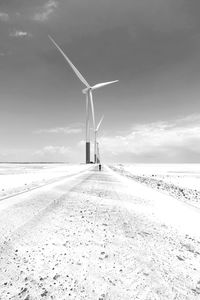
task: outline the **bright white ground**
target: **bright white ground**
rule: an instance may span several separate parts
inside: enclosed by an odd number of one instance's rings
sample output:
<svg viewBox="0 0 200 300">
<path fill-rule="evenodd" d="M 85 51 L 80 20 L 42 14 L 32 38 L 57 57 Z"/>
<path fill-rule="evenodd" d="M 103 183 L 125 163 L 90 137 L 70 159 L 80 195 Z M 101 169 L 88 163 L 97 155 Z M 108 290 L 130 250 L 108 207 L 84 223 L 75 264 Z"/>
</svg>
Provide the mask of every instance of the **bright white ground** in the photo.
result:
<svg viewBox="0 0 200 300">
<path fill-rule="evenodd" d="M 0 202 L 0 231 L 1 239 L 0 262 L 0 299 L 53 299 L 64 300 L 69 299 L 114 300 L 121 299 L 125 300 L 136 299 L 146 300 L 159 299 L 189 299 L 200 299 L 200 211 L 188 205 L 133 181 L 121 177 L 105 166 L 100 173 L 94 166 L 84 172 L 51 184 Z"/>
<path fill-rule="evenodd" d="M 174 184 L 181 187 L 186 188 L 195 189 L 200 191 L 200 164 L 124 164 L 123 167 L 126 170 L 135 175 L 147 176 L 151 176 L 153 175 L 158 179 L 164 180 L 165 182 Z"/>
<path fill-rule="evenodd" d="M 89 165 L 63 164 L 5 164 L 1 163 L 0 166 L 0 200 L 9 196 L 41 186 L 50 183 L 54 182 L 69 175 L 76 174 L 87 169 Z"/>
</svg>

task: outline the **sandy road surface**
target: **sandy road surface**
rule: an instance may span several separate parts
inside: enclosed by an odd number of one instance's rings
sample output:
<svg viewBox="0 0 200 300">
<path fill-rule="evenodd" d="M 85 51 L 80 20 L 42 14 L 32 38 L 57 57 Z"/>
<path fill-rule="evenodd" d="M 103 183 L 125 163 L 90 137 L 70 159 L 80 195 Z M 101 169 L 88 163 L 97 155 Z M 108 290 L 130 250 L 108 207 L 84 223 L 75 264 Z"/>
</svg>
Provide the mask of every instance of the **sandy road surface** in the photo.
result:
<svg viewBox="0 0 200 300">
<path fill-rule="evenodd" d="M 199 239 L 179 232 L 170 225 L 160 221 L 152 215 L 148 215 L 146 207 L 154 207 L 152 199 L 148 201 L 148 197 L 143 198 L 134 193 L 134 189 L 129 190 L 126 184 L 105 168 L 101 173 L 94 168 L 71 180 L 66 180 L 48 187 L 42 188 L 20 196 L 8 207 L 0 208 L 0 231 L 1 237 L 0 260 L 0 299 L 4 300 L 11 299 L 59 299 L 88 299 L 95 300 L 114 299 L 139 299 L 143 300 L 166 299 L 200 299 L 200 244 Z"/>
</svg>

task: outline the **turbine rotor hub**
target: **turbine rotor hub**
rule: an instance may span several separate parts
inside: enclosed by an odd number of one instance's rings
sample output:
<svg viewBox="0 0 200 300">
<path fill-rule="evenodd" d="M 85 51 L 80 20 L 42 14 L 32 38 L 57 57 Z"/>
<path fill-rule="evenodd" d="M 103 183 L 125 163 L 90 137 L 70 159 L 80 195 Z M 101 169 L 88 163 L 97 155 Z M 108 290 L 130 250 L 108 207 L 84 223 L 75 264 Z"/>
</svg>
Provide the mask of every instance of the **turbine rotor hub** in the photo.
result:
<svg viewBox="0 0 200 300">
<path fill-rule="evenodd" d="M 86 93 L 93 88 L 90 87 L 88 87 L 82 90 L 83 95 L 84 94 L 88 94 Z"/>
</svg>

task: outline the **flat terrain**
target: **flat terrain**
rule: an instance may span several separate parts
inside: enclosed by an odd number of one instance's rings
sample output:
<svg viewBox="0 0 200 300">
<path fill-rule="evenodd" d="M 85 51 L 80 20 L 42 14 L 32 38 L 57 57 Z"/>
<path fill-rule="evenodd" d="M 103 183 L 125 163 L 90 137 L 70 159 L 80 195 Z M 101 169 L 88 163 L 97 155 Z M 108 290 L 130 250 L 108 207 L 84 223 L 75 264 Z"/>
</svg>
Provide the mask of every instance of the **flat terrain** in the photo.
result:
<svg viewBox="0 0 200 300">
<path fill-rule="evenodd" d="M 38 163 L 16 163 L 11 164 L 7 163 L 0 163 L 0 201 L 3 199 L 8 198 L 13 195 L 29 191 L 36 188 L 52 183 L 72 175 L 77 174 L 89 168 L 89 166 L 84 164 L 80 165 L 76 164 L 58 164 L 44 163 L 46 164 Z"/>
<path fill-rule="evenodd" d="M 194 189 L 200 191 L 200 164 L 190 164 L 184 163 L 186 164 L 118 164 L 118 166 L 131 173 L 135 175 L 142 176 L 147 176 L 158 180 L 162 180 L 170 184 L 174 184 L 178 186 L 183 188 Z"/>
<path fill-rule="evenodd" d="M 200 237 L 198 229 L 200 225 L 200 210 L 169 196 L 142 185 L 130 179 L 122 178 L 105 166 L 101 173 L 94 166 L 70 178 L 62 178 L 58 181 L 32 191 L 0 201 L 0 233 L 1 237 L 0 252 L 0 299 L 4 300 L 11 299 L 53 299 L 64 300 L 69 299 L 114 300 L 139 299 L 143 300 L 162 299 L 200 299 Z"/>
<path fill-rule="evenodd" d="M 117 164 L 110 167 L 120 174 L 152 188 L 159 191 L 172 196 L 181 201 L 200 209 L 200 164 Z"/>
</svg>

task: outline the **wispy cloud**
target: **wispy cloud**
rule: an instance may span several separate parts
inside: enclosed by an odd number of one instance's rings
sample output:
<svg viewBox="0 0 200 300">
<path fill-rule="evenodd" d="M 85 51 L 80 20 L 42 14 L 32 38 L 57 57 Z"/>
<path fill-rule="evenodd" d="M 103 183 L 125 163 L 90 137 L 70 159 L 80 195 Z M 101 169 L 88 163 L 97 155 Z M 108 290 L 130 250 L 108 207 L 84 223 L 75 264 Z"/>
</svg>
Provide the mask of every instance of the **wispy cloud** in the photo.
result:
<svg viewBox="0 0 200 300">
<path fill-rule="evenodd" d="M 1 21 L 5 22 L 9 20 L 9 15 L 6 13 L 0 12 L 0 21 Z"/>
<path fill-rule="evenodd" d="M 6 22 L 9 21 L 9 15 L 7 13 L 1 12 L 0 13 L 0 21 Z"/>
<path fill-rule="evenodd" d="M 57 7 L 58 6 L 58 2 L 54 0 L 48 0 L 50 1 L 46 2 L 44 6 L 39 8 L 39 11 L 36 13 L 35 14 L 33 18 L 36 21 L 41 22 L 45 22 L 54 11 Z"/>
<path fill-rule="evenodd" d="M 61 133 L 66 134 L 77 134 L 82 132 L 81 124 L 77 123 L 79 124 L 73 124 L 69 126 L 65 127 L 58 127 L 46 129 L 43 129 L 35 130 L 34 133 L 39 134 L 47 133 L 48 134 L 57 134 Z"/>
<path fill-rule="evenodd" d="M 21 38 L 30 37 L 28 38 L 32 37 L 32 34 L 25 31 L 22 31 L 16 30 L 12 32 L 11 32 L 9 36 L 12 37 Z"/>
<path fill-rule="evenodd" d="M 150 157 L 154 157 L 159 154 L 166 158 L 180 158 L 187 152 L 195 155 L 200 154 L 200 115 L 192 115 L 187 117 L 174 120 L 170 122 L 158 122 L 134 125 L 131 130 L 123 135 L 107 136 L 100 138 L 100 143 L 105 152 L 110 153 L 115 156 L 125 157 L 128 153 L 133 156 Z"/>
<path fill-rule="evenodd" d="M 48 145 L 50 146 L 46 146 L 40 150 L 36 151 L 35 154 L 40 156 L 47 155 L 65 155 L 70 153 L 71 151 L 69 147 L 60 146 L 56 146 Z"/>
</svg>

